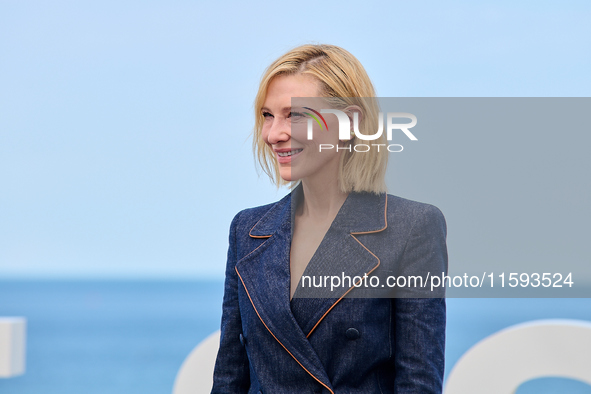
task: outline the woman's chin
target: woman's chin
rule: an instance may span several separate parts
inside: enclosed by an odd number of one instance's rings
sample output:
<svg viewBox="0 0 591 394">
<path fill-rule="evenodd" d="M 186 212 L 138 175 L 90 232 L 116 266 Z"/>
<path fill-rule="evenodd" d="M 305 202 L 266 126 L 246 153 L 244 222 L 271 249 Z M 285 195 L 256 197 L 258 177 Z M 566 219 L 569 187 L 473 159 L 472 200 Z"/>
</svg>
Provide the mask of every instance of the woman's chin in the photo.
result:
<svg viewBox="0 0 591 394">
<path fill-rule="evenodd" d="M 290 167 L 290 170 L 280 171 L 280 176 L 284 181 L 289 182 L 293 182 L 298 181 L 301 179 L 296 175 L 298 174 L 294 174 Z"/>
<path fill-rule="evenodd" d="M 289 182 L 296 182 L 300 180 L 301 179 L 290 176 L 285 176 L 281 175 L 281 177 L 284 181 Z"/>
</svg>

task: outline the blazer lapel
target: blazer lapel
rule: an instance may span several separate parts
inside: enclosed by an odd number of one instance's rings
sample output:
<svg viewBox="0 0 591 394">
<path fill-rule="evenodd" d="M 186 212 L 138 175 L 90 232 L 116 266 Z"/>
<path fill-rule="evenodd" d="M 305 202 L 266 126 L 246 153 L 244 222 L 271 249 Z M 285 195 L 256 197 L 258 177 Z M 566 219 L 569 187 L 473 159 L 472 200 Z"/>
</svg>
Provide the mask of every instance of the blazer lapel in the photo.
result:
<svg viewBox="0 0 591 394">
<path fill-rule="evenodd" d="M 380 264 L 379 258 L 358 239 L 357 235 L 381 232 L 387 228 L 386 214 L 387 204 L 387 198 L 386 194 L 379 195 L 367 193 L 350 193 L 305 270 L 292 300 L 292 310 L 307 338 L 338 302 L 356 288 L 354 284 L 366 275 L 370 275 Z M 331 283 L 331 276 L 339 277 L 335 282 Z M 331 288 L 332 283 L 336 288 Z"/>
<path fill-rule="evenodd" d="M 332 392 L 331 384 L 320 360 L 292 314 L 290 307 L 290 259 L 291 237 L 291 199 L 289 195 L 274 206 L 250 231 L 249 235 L 254 238 L 268 238 L 265 242 L 249 254 L 237 262 L 236 270 L 243 285 L 257 314 L 270 333 L 301 366 L 316 380 Z"/>
</svg>

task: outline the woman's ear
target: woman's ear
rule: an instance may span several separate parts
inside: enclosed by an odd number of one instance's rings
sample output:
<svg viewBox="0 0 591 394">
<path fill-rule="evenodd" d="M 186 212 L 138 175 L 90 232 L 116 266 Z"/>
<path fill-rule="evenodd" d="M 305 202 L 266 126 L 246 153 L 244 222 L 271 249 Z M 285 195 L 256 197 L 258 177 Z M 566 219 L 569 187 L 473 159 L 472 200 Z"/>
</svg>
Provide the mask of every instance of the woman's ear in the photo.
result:
<svg viewBox="0 0 591 394">
<path fill-rule="evenodd" d="M 363 113 L 360 107 L 356 105 L 350 105 L 343 110 L 343 112 L 345 112 L 349 118 L 350 126 L 350 132 L 353 138 L 354 134 L 354 125 L 357 124 L 357 128 L 359 131 L 359 125 L 362 124 L 363 120 Z M 354 121 L 357 120 L 356 122 Z"/>
</svg>

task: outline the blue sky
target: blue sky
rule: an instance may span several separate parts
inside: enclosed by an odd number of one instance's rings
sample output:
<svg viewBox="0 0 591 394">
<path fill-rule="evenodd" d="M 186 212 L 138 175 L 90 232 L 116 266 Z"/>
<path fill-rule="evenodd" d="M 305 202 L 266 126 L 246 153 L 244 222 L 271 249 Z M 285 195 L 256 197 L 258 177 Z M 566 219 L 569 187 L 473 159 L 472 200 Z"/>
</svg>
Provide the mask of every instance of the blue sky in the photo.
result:
<svg viewBox="0 0 591 394">
<path fill-rule="evenodd" d="M 278 200 L 287 190 L 276 190 L 255 168 L 249 136 L 253 121 L 252 104 L 260 76 L 267 65 L 286 50 L 303 43 L 330 43 L 344 47 L 361 60 L 381 96 L 416 97 L 478 96 L 507 97 L 588 97 L 591 90 L 591 27 L 591 3 L 584 1 L 508 1 L 326 2 L 307 4 L 260 2 L 120 1 L 82 2 L 1 1 L 0 10 L 0 277 L 175 277 L 188 278 L 223 277 L 229 223 L 238 210 Z"/>
</svg>

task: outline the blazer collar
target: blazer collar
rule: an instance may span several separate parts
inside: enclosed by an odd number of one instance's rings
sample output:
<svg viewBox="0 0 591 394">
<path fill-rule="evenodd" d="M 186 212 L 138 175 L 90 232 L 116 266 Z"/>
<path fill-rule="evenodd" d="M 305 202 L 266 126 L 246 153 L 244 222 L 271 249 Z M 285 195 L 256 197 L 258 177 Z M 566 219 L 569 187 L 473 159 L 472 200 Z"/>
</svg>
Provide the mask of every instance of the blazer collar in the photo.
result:
<svg viewBox="0 0 591 394">
<path fill-rule="evenodd" d="M 254 238 L 266 238 L 270 237 L 279 230 L 282 225 L 289 219 L 289 225 L 291 225 L 291 200 L 292 192 L 273 205 L 261 219 L 253 226 L 249 232 L 249 235 Z"/>
<path fill-rule="evenodd" d="M 339 226 L 341 230 L 354 234 L 370 233 L 384 230 L 387 226 L 387 195 L 384 193 L 380 194 L 376 194 L 365 192 L 351 192 L 346 199 L 339 211 L 333 225 Z M 249 232 L 249 235 L 254 238 L 267 238 L 272 236 L 283 226 L 287 224 L 291 225 L 293 217 L 293 212 L 292 205 L 295 206 L 298 200 L 302 198 L 303 192 L 302 186 L 300 183 L 296 188 L 273 206 L 252 228 Z"/>
</svg>

